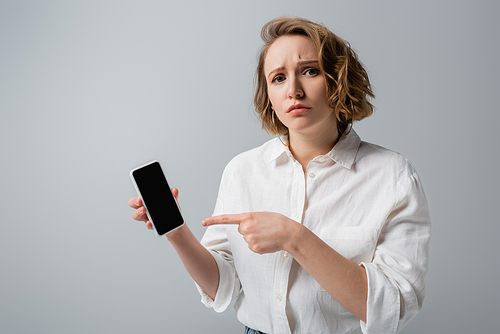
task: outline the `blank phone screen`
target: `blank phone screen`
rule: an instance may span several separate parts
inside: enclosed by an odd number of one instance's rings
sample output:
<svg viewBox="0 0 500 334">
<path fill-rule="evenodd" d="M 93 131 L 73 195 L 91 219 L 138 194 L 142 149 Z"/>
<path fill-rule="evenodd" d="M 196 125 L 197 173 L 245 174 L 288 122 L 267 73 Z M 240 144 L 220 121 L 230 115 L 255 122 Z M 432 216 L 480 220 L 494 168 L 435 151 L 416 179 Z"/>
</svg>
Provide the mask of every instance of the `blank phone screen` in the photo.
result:
<svg viewBox="0 0 500 334">
<path fill-rule="evenodd" d="M 159 163 L 154 162 L 131 172 L 133 177 L 151 219 L 151 221 L 160 236 L 182 225 L 184 222 L 174 197 Z"/>
</svg>

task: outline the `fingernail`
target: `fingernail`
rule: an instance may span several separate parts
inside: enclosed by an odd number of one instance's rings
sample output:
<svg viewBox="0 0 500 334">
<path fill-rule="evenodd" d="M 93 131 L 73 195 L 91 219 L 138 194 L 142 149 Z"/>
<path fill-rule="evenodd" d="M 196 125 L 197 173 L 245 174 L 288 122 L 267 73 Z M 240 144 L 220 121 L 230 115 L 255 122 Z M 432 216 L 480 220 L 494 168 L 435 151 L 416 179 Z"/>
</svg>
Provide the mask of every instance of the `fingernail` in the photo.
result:
<svg viewBox="0 0 500 334">
<path fill-rule="evenodd" d="M 203 225 L 201 226 L 207 226 L 208 225 L 208 221 L 207 220 L 203 220 L 201 224 Z"/>
<path fill-rule="evenodd" d="M 139 198 L 138 200 L 137 198 L 135 204 L 137 205 L 141 204 L 139 202 Z"/>
</svg>

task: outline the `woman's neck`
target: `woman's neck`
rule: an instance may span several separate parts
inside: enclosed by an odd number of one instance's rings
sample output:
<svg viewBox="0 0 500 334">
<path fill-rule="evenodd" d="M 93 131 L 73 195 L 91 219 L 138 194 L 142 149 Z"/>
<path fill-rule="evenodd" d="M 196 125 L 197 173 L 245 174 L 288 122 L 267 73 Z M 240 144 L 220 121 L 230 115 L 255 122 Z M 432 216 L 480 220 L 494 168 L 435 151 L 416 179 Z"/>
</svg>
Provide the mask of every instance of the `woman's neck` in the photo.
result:
<svg viewBox="0 0 500 334">
<path fill-rule="evenodd" d="M 334 130 L 330 128 L 322 132 L 310 134 L 296 133 L 293 132 L 289 133 L 289 149 L 296 160 L 301 164 L 304 171 L 305 171 L 310 161 L 316 157 L 328 153 L 335 145 L 339 139 L 340 135 L 335 126 Z"/>
</svg>

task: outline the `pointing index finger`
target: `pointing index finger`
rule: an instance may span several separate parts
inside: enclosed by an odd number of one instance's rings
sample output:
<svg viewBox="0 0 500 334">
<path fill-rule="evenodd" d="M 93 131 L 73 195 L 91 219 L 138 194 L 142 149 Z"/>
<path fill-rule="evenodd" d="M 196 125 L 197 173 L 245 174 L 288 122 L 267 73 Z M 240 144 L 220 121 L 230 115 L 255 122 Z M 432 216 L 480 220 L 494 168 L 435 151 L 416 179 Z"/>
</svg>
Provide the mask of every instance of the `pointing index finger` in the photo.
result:
<svg viewBox="0 0 500 334">
<path fill-rule="evenodd" d="M 203 226 L 220 225 L 225 225 L 234 224 L 239 225 L 243 219 L 242 215 L 238 214 L 228 214 L 226 215 L 214 216 L 203 220 L 202 223 Z"/>
</svg>

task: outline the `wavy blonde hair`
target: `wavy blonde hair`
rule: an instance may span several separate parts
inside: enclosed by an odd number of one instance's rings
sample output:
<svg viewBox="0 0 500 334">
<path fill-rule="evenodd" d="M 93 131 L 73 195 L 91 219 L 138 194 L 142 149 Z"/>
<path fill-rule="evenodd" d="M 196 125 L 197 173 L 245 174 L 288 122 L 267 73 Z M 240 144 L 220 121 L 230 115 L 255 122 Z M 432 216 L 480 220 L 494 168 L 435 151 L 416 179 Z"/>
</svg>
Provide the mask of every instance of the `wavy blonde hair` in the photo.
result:
<svg viewBox="0 0 500 334">
<path fill-rule="evenodd" d="M 334 110 L 338 123 L 339 130 L 344 132 L 349 124 L 369 116 L 373 113 L 374 106 L 368 101 L 368 97 L 375 97 L 366 71 L 348 42 L 338 37 L 324 26 L 302 18 L 292 17 L 279 17 L 264 25 L 261 32 L 261 38 L 265 42 L 260 51 L 256 73 L 256 86 L 254 98 L 254 104 L 257 112 L 262 122 L 262 128 L 272 135 L 288 135 L 288 129 L 278 118 L 274 118 L 268 93 L 267 82 L 264 71 L 265 58 L 270 47 L 278 37 L 289 35 L 302 35 L 311 39 L 314 43 L 318 52 L 318 60 L 320 69 L 326 80 L 327 92 L 327 103 Z"/>
</svg>

